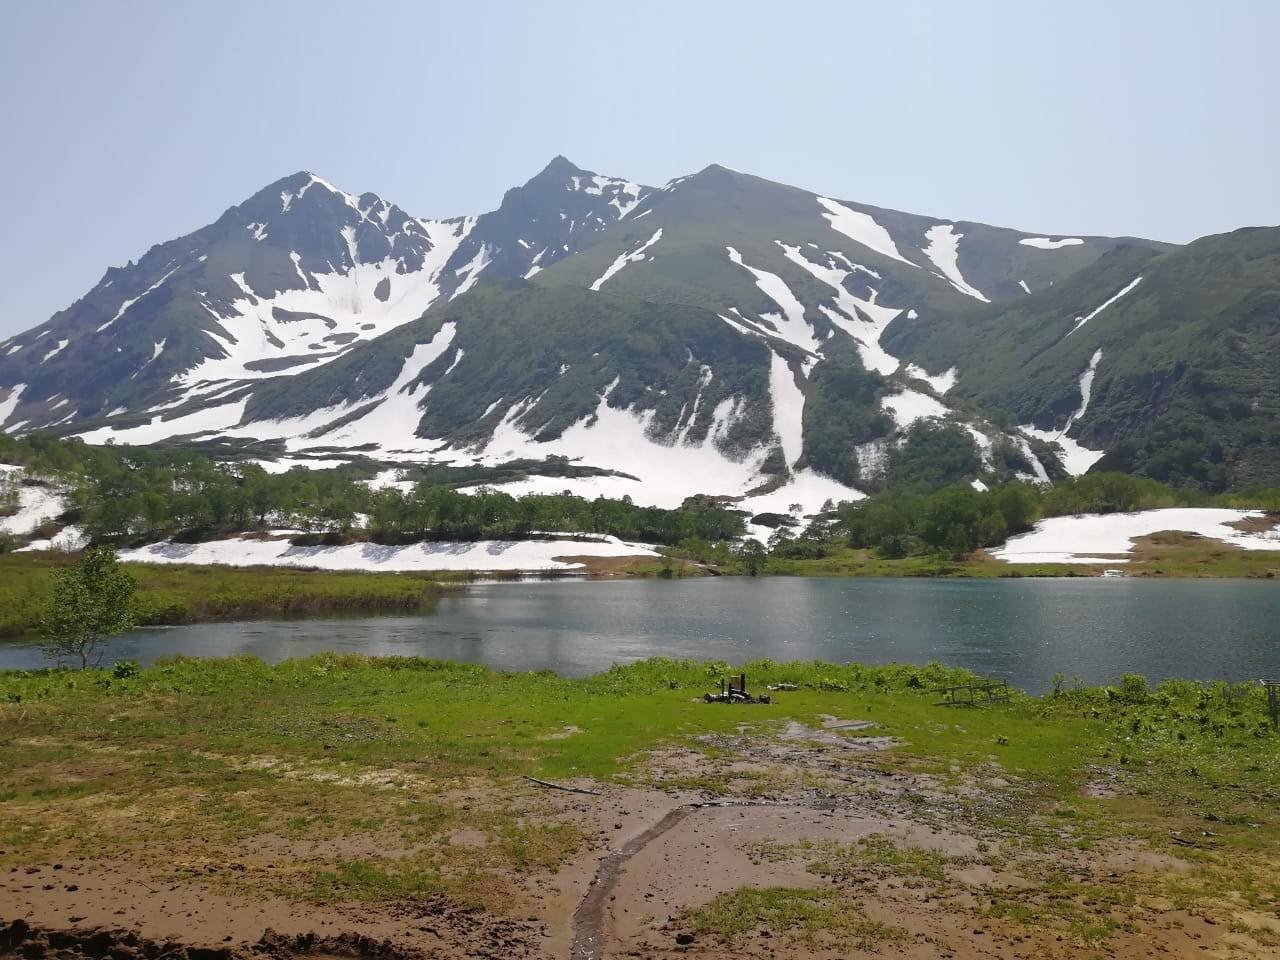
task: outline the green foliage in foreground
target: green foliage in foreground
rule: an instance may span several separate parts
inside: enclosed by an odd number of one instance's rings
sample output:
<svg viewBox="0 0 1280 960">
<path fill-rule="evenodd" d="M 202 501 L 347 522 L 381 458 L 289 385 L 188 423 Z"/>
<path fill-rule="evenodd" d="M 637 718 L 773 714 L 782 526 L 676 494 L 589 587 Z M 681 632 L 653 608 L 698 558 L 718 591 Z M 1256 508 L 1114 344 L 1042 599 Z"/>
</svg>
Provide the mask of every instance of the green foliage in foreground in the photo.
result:
<svg viewBox="0 0 1280 960">
<path fill-rule="evenodd" d="M 86 669 L 91 661 L 97 667 L 105 651 L 104 645 L 109 637 L 125 632 L 135 625 L 134 595 L 137 581 L 121 567 L 113 549 L 99 547 L 88 550 L 74 566 L 63 567 L 54 573 L 52 589 L 41 620 L 41 631 L 46 655 L 61 664 L 66 659 L 79 660 L 80 669 Z"/>
<path fill-rule="evenodd" d="M 129 564 L 129 572 L 138 581 L 130 612 L 139 625 L 169 625 L 202 621 L 291 616 L 412 611 L 428 606 L 447 586 L 414 574 L 309 571 L 284 568 L 237 568 L 213 566 Z M 65 554 L 27 552 L 0 555 L 0 636 L 33 633 L 39 628 L 57 574 L 75 560 Z"/>
<path fill-rule="evenodd" d="M 836 890 L 780 887 L 756 888 L 745 887 L 718 896 L 704 906 L 689 913 L 689 925 L 697 932 L 730 943 L 738 941 L 759 928 L 764 928 L 774 934 L 795 935 L 811 946 L 853 947 L 862 950 L 872 950 L 878 941 L 903 937 L 903 932 L 882 923 L 870 920 L 854 899 Z"/>
<path fill-rule="evenodd" d="M 446 775 L 530 773 L 614 776 L 629 770 L 639 754 L 691 729 L 734 729 L 740 722 L 826 714 L 869 716 L 904 741 L 905 753 L 940 761 L 999 757 L 1011 770 L 1056 779 L 1080 776 L 1083 764 L 1108 758 L 1115 764 L 1159 769 L 1179 778 L 1192 766 L 1211 783 L 1218 775 L 1242 778 L 1234 786 L 1258 785 L 1273 802 L 1273 816 L 1280 817 L 1280 738 L 1269 723 L 1260 685 L 1168 681 L 1152 688 L 1141 676 L 1126 676 L 1113 687 L 1085 687 L 1055 678 L 1055 691 L 1043 697 L 1016 696 L 1011 704 L 958 713 L 937 706 L 936 687 L 972 680 L 972 672 L 937 664 L 876 666 L 760 660 L 742 664 L 654 658 L 583 678 L 565 678 L 548 671 L 508 674 L 473 665 L 417 658 L 323 655 L 269 665 L 251 657 L 214 660 L 175 658 L 121 679 L 105 671 L 0 671 L 0 700 L 53 708 L 46 722 L 70 730 L 85 729 L 85 717 L 130 708 L 132 720 L 113 734 L 126 739 L 186 740 L 194 735 L 229 749 L 284 747 L 295 755 L 369 761 L 411 758 Z M 721 677 L 744 670 L 752 687 L 787 681 L 800 687 L 760 710 L 708 707 L 695 696 L 717 686 Z M 559 739 L 547 737 L 566 728 L 582 731 Z"/>
</svg>

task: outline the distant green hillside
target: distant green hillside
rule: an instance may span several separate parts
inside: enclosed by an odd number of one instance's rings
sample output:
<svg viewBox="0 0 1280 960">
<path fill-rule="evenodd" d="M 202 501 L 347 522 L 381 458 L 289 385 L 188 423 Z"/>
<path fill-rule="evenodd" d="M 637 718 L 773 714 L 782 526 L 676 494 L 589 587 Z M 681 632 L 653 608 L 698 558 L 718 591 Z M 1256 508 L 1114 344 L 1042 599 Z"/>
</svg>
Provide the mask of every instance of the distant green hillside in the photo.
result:
<svg viewBox="0 0 1280 960">
<path fill-rule="evenodd" d="M 1070 435 L 1088 447 L 1108 450 L 1096 469 L 1124 470 L 1175 484 L 1192 484 L 1214 491 L 1280 484 L 1280 228 L 1245 228 L 1162 253 L 1138 245 L 1121 247 L 1046 292 L 992 308 L 974 309 L 929 324 L 899 320 L 886 332 L 885 343 L 922 364 L 955 361 L 961 373 L 952 393 L 1006 416 L 1009 423 L 1031 424 L 1042 429 L 1061 429 L 1081 404 L 1080 378 L 1101 349 L 1087 409 L 1073 422 Z M 1126 288 L 1127 292 L 1091 318 L 1093 312 Z"/>
</svg>

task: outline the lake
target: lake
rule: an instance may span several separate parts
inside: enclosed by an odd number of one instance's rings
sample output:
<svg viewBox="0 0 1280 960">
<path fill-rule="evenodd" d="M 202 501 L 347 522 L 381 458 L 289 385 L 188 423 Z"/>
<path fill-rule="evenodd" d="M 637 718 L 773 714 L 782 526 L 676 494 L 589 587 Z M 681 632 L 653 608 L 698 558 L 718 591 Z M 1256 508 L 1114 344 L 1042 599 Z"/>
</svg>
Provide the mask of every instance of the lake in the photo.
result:
<svg viewBox="0 0 1280 960">
<path fill-rule="evenodd" d="M 1218 580 L 1058 579 L 960 580 L 775 578 L 707 578 L 694 580 L 572 581 L 478 584 L 441 600 L 433 612 L 414 616 L 247 622 L 142 629 L 111 641 L 112 657 L 147 662 L 164 655 L 226 656 L 246 653 L 271 661 L 329 651 L 385 655 L 416 655 L 480 663 L 507 670 L 551 669 L 566 675 L 584 675 L 650 656 L 721 659 L 736 663 L 751 659 L 926 663 L 932 660 L 969 668 L 1034 692 L 1045 690 L 1057 672 L 1093 683 L 1108 682 L 1129 671 L 1154 678 L 1249 679 L 1280 675 L 1280 586 L 1264 581 Z M 28 668 L 44 665 L 38 646 L 26 641 L 0 643 L 0 668 Z"/>
</svg>

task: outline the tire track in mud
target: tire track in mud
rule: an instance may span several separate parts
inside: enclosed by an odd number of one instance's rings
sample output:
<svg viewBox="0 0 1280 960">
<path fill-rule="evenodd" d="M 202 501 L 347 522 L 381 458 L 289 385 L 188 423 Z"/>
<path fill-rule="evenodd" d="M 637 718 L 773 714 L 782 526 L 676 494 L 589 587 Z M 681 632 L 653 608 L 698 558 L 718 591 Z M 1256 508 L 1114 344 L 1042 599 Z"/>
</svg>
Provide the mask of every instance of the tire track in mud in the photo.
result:
<svg viewBox="0 0 1280 960">
<path fill-rule="evenodd" d="M 629 840 L 624 845 L 601 860 L 588 891 L 573 915 L 570 960 L 601 960 L 604 956 L 605 908 L 628 861 L 654 840 L 673 828 L 695 812 L 706 809 L 734 807 L 822 808 L 833 805 L 830 800 L 813 802 L 755 801 L 728 800 L 689 803 L 674 808 L 655 824 Z"/>
</svg>

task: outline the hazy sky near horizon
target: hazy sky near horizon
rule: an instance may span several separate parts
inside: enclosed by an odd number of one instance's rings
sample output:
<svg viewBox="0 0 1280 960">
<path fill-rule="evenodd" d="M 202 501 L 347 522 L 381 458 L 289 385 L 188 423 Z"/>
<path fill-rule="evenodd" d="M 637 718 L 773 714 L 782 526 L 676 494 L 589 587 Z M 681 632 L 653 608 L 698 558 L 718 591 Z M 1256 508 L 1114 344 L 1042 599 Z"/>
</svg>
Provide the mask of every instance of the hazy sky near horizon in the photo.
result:
<svg viewBox="0 0 1280 960">
<path fill-rule="evenodd" d="M 309 168 L 354 194 L 370 189 L 420 217 L 485 212 L 559 152 L 586 168 L 656 185 L 714 162 L 843 198 L 948 218 L 977 220 L 1047 233 L 1129 234 L 1179 242 L 1243 225 L 1280 223 L 1279 2 L 1155 0 L 827 2 L 812 0 L 611 4 L 599 2 L 337 3 L 314 0 L 113 3 L 12 0 L 0 7 L 0 126 L 7 134 L 0 160 L 8 217 L 0 238 L 0 337 L 38 324 L 85 293 L 109 266 L 136 259 L 150 246 L 198 228 L 273 180 Z"/>
</svg>

